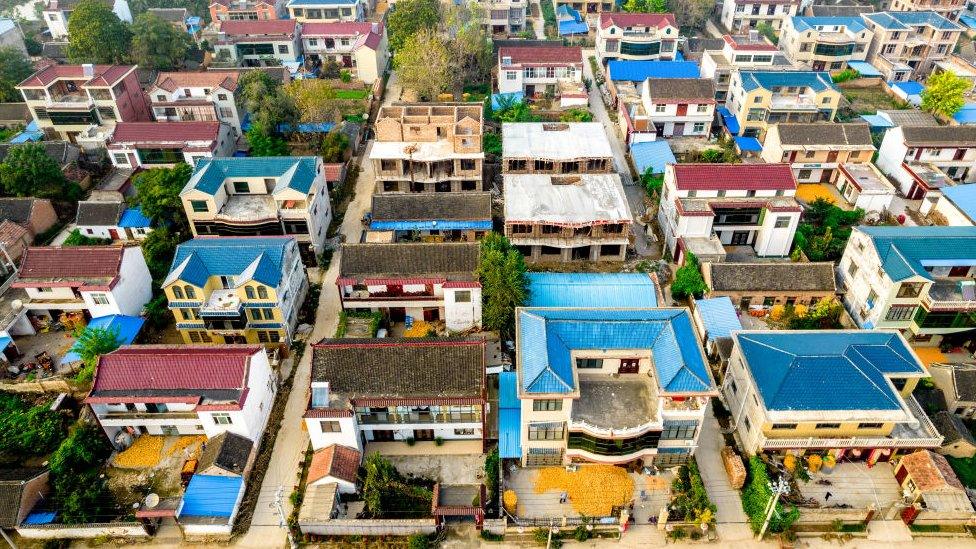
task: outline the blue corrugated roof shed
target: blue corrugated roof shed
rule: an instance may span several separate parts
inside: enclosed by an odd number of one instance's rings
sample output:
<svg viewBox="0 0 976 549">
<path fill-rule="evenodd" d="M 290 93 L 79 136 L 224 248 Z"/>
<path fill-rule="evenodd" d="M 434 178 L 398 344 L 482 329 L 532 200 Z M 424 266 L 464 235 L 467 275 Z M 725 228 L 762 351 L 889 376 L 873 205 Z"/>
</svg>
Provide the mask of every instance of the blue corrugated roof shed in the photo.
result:
<svg viewBox="0 0 976 549">
<path fill-rule="evenodd" d="M 286 248 L 294 239 L 290 237 L 272 237 L 243 237 L 195 238 L 178 246 L 170 271 L 163 285 L 167 285 L 176 280 L 180 280 L 202 287 L 211 276 L 236 276 L 239 284 L 251 279 L 276 288 L 281 278 Z"/>
<path fill-rule="evenodd" d="M 927 375 L 914 353 L 897 333 L 859 330 L 841 331 L 739 333 L 735 337 L 767 410 L 825 411 L 832 410 L 902 410 L 901 398 L 886 378 L 890 376 L 901 377 L 921 377 Z"/>
<path fill-rule="evenodd" d="M 734 139 L 735 144 L 740 151 L 745 152 L 758 152 L 762 151 L 762 146 L 756 137 L 744 137 L 736 136 Z"/>
<path fill-rule="evenodd" d="M 920 226 L 900 226 L 896 227 L 876 226 L 863 226 L 857 228 L 870 238 L 882 263 L 882 267 L 890 279 L 896 282 L 915 276 L 933 280 L 932 275 L 924 267 L 967 265 L 976 264 L 976 227 Z"/>
<path fill-rule="evenodd" d="M 183 496 L 182 505 L 178 517 L 198 517 L 231 518 L 242 495 L 244 482 L 242 477 L 233 476 L 200 475 L 195 473 L 191 478 Z"/>
<path fill-rule="evenodd" d="M 976 184 L 966 184 L 947 187 L 942 190 L 942 194 L 949 200 L 963 213 L 972 220 L 976 220 Z"/>
<path fill-rule="evenodd" d="M 107 315 L 92 319 L 86 326 L 85 331 L 96 329 L 104 329 L 116 334 L 121 345 L 128 345 L 132 343 L 138 335 L 145 321 L 145 318 L 140 317 L 121 315 Z M 81 358 L 76 349 L 77 342 L 62 359 L 62 363 L 70 363 L 80 361 Z"/>
<path fill-rule="evenodd" d="M 902 12 L 898 11 L 887 11 L 865 14 L 862 16 L 867 18 L 885 28 L 891 30 L 911 30 L 915 27 L 921 25 L 931 25 L 936 28 L 942 30 L 960 30 L 962 27 L 933 11 L 906 11 Z"/>
<path fill-rule="evenodd" d="M 642 82 L 648 78 L 700 78 L 700 70 L 698 64 L 690 61 L 630 61 L 614 60 L 608 62 L 608 74 L 611 81 L 625 81 Z"/>
<path fill-rule="evenodd" d="M 567 20 L 565 21 L 558 21 L 558 27 L 559 35 L 563 36 L 579 34 L 586 34 L 589 32 L 589 28 L 586 22 L 580 21 Z"/>
<path fill-rule="evenodd" d="M 959 22 L 971 29 L 976 29 L 976 17 L 968 15 L 960 15 Z"/>
<path fill-rule="evenodd" d="M 921 92 L 925 89 L 924 85 L 916 81 L 907 81 L 905 82 L 896 82 L 891 84 L 892 87 L 902 92 L 907 96 L 920 96 Z"/>
<path fill-rule="evenodd" d="M 667 140 L 658 140 L 648 142 L 636 143 L 630 146 L 632 157 L 639 174 L 643 174 L 649 167 L 654 174 L 664 173 L 664 169 L 667 164 L 678 163 Z"/>
<path fill-rule="evenodd" d="M 11 337 L 10 336 L 2 335 L 4 336 L 0 336 L 0 352 L 1 352 L 13 341 Z"/>
<path fill-rule="evenodd" d="M 960 124 L 967 125 L 976 124 L 976 103 L 966 103 L 962 108 L 953 115 L 953 119 Z"/>
<path fill-rule="evenodd" d="M 707 339 L 712 340 L 716 338 L 730 337 L 733 330 L 741 330 L 742 326 L 732 301 L 727 295 L 722 297 L 703 299 L 695 301 L 696 308 L 706 331 Z"/>
<path fill-rule="evenodd" d="M 878 69 L 869 63 L 864 61 L 848 61 L 848 67 L 857 71 L 860 76 L 869 77 L 878 77 L 883 75 Z"/>
<path fill-rule="evenodd" d="M 738 135 L 740 128 L 739 124 L 735 115 L 725 107 L 720 107 L 716 110 L 722 118 L 723 124 L 729 133 L 734 136 Z"/>
<path fill-rule="evenodd" d="M 872 130 L 876 130 L 890 128 L 894 127 L 894 124 L 887 117 L 880 115 L 861 115 L 862 118 L 870 125 Z"/>
<path fill-rule="evenodd" d="M 705 364 L 687 309 L 564 309 L 523 308 L 518 313 L 518 351 L 520 355 L 520 386 L 524 392 L 532 394 L 566 394 L 577 390 L 573 373 L 572 352 L 580 350 L 646 349 L 651 351 L 659 389 L 663 393 L 693 393 L 714 391 L 714 387 Z"/>
<path fill-rule="evenodd" d="M 53 523 L 58 514 L 53 511 L 33 511 L 23 521 L 23 525 L 41 525 Z"/>
<path fill-rule="evenodd" d="M 151 226 L 151 220 L 143 214 L 141 208 L 137 206 L 133 208 L 128 208 L 124 210 L 119 222 L 118 226 L 122 228 L 146 228 Z"/>
<path fill-rule="evenodd" d="M 536 272 L 527 274 L 529 281 L 529 295 L 527 306 L 540 307 L 649 308 L 657 307 L 656 286 L 648 274 L 644 273 L 550 273 Z"/>
<path fill-rule="evenodd" d="M 521 458 L 520 434 L 521 424 L 521 405 L 517 395 L 517 374 L 513 372 L 500 372 L 499 377 L 499 457 L 504 458 Z"/>
</svg>

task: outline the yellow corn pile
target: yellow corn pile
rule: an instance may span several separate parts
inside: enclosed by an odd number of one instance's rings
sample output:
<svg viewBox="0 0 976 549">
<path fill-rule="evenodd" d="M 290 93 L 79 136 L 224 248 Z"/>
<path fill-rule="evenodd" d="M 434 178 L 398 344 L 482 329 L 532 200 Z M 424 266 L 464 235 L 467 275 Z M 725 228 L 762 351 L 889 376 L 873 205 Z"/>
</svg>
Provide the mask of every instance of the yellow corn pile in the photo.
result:
<svg viewBox="0 0 976 549">
<path fill-rule="evenodd" d="M 411 338 L 419 338 L 424 337 L 428 334 L 430 327 L 427 322 L 415 320 L 410 328 L 404 331 L 404 337 Z"/>
<path fill-rule="evenodd" d="M 505 510 L 509 513 L 513 515 L 517 515 L 517 507 L 518 499 L 516 493 L 512 490 L 506 490 L 503 494 L 503 505 Z"/>
<path fill-rule="evenodd" d="M 115 463 L 116 467 L 134 469 L 155 467 L 161 459 L 164 442 L 164 437 L 160 436 L 142 435 L 127 449 L 116 456 Z"/>
<path fill-rule="evenodd" d="M 176 440 L 166 453 L 167 458 L 176 455 L 180 455 L 186 448 L 192 448 L 190 455 L 188 457 L 192 458 L 197 454 L 201 445 L 206 439 L 206 435 L 197 435 L 193 436 L 181 436 Z"/>
<path fill-rule="evenodd" d="M 541 493 L 554 490 L 567 493 L 572 507 L 582 515 L 602 517 L 610 515 L 613 507 L 627 505 L 634 497 L 634 482 L 624 469 L 609 465 L 582 465 L 574 473 L 559 467 L 551 467 L 540 470 L 535 485 L 535 493 Z"/>
</svg>

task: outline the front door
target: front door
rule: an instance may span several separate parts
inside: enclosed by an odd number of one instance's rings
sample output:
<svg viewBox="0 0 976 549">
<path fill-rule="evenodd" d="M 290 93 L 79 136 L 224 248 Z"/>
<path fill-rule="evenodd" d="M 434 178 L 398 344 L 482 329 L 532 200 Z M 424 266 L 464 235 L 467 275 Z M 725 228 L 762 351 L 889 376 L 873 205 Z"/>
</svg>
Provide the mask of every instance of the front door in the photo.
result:
<svg viewBox="0 0 976 549">
<path fill-rule="evenodd" d="M 390 430 L 372 430 L 372 441 L 377 442 L 387 442 L 394 441 L 394 432 Z"/>
<path fill-rule="evenodd" d="M 634 358 L 630 359 L 621 359 L 618 371 L 619 374 L 629 374 L 638 373 L 639 367 L 639 359 Z"/>
<path fill-rule="evenodd" d="M 740 301 L 739 308 L 743 311 L 747 311 L 749 308 L 751 304 L 751 297 L 743 297 Z"/>
<path fill-rule="evenodd" d="M 825 68 L 825 62 L 823 61 L 815 61 L 813 64 L 813 70 L 816 71 L 823 71 Z"/>
<path fill-rule="evenodd" d="M 675 123 L 673 127 L 673 136 L 678 137 L 682 136 L 684 133 L 685 124 L 683 123 Z"/>
<path fill-rule="evenodd" d="M 431 441 L 435 438 L 433 429 L 414 429 L 414 436 L 415 440 L 420 441 Z"/>
<path fill-rule="evenodd" d="M 113 241 L 115 240 L 119 240 L 119 234 L 117 230 L 115 229 L 109 229 L 109 233 L 110 237 Z"/>
<path fill-rule="evenodd" d="M 969 266 L 955 266 L 950 269 L 948 276 L 951 277 L 964 277 L 968 275 L 970 268 Z"/>
<path fill-rule="evenodd" d="M 430 322 L 439 320 L 439 309 L 436 307 L 425 307 L 423 310 L 423 321 Z"/>
<path fill-rule="evenodd" d="M 401 307 L 393 307 L 389 309 L 389 317 L 391 322 L 404 322 L 406 315 L 405 308 Z"/>
<path fill-rule="evenodd" d="M 731 245 L 748 245 L 749 233 L 748 231 L 733 231 L 731 241 Z"/>
</svg>

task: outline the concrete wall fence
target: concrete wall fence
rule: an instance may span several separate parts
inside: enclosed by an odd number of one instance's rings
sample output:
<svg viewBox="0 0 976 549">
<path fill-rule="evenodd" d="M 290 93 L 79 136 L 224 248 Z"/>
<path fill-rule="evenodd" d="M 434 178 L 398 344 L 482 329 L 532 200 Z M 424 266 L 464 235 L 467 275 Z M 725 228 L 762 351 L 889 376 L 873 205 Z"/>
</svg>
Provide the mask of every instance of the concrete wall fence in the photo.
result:
<svg viewBox="0 0 976 549">
<path fill-rule="evenodd" d="M 22 526 L 16 529 L 17 533 L 22 537 L 32 539 L 89 539 L 101 537 L 114 538 L 144 537 L 148 538 L 150 535 L 141 522 L 125 522 L 123 523 L 81 524 L 77 525 L 53 524 Z"/>
<path fill-rule="evenodd" d="M 299 528 L 303 534 L 330 536 L 378 536 L 383 535 L 406 536 L 417 534 L 433 534 L 436 530 L 436 523 L 434 517 L 424 519 L 336 519 L 316 521 L 299 522 Z"/>
</svg>

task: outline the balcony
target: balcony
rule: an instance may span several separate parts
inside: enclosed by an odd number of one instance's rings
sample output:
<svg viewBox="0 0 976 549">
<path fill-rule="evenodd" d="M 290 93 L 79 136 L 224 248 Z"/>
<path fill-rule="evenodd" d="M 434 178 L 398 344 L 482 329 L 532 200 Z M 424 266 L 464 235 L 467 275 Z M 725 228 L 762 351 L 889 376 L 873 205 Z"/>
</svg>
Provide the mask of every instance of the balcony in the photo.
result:
<svg viewBox="0 0 976 549">
<path fill-rule="evenodd" d="M 425 301 L 433 300 L 442 301 L 444 297 L 434 295 L 434 292 L 415 292 L 381 291 L 371 292 L 367 290 L 355 290 L 350 293 L 343 296 L 343 299 L 347 301 L 408 301 L 412 300 Z"/>
<path fill-rule="evenodd" d="M 200 314 L 202 317 L 215 318 L 230 320 L 237 320 L 241 318 L 243 311 L 243 305 L 235 290 L 231 289 L 221 289 L 212 291 L 205 303 L 200 307 Z"/>
<path fill-rule="evenodd" d="M 771 99 L 770 106 L 771 110 L 793 110 L 816 111 L 818 108 L 814 97 L 799 94 L 795 95 L 774 94 Z"/>
<path fill-rule="evenodd" d="M 86 94 L 65 94 L 57 96 L 51 96 L 44 102 L 49 109 L 74 109 L 87 110 L 94 107 L 94 101 Z"/>
<path fill-rule="evenodd" d="M 929 311 L 947 311 L 976 312 L 976 281 L 969 279 L 963 280 L 940 280 L 933 283 L 930 287 L 927 295 L 922 299 L 923 303 Z"/>
<path fill-rule="evenodd" d="M 277 205 L 273 197 L 261 194 L 253 195 L 242 195 L 230 195 L 219 212 L 214 216 L 214 220 L 230 223 L 264 223 L 278 220 Z"/>
<path fill-rule="evenodd" d="M 590 374 L 579 375 L 580 397 L 573 404 L 569 430 L 582 431 L 585 435 L 602 438 L 638 437 L 654 429 L 660 430 L 661 422 L 658 411 L 658 404 L 656 384 L 649 374 L 624 374 L 620 375 Z"/>
<path fill-rule="evenodd" d="M 125 412 L 108 412 L 102 416 L 102 419 L 115 420 L 194 420 L 198 419 L 198 414 L 192 411 L 180 412 L 149 412 L 127 411 Z"/>
<path fill-rule="evenodd" d="M 403 414 L 381 413 L 357 414 L 358 423 L 366 425 L 391 425 L 414 424 L 436 424 L 459 423 L 482 423 L 481 414 L 474 413 L 449 414 L 425 412 L 411 412 Z"/>
</svg>

